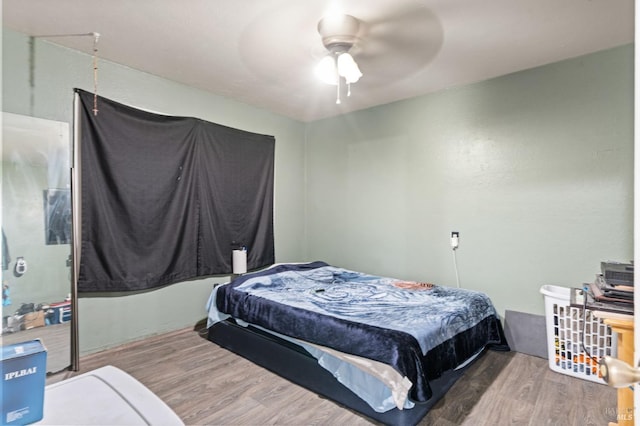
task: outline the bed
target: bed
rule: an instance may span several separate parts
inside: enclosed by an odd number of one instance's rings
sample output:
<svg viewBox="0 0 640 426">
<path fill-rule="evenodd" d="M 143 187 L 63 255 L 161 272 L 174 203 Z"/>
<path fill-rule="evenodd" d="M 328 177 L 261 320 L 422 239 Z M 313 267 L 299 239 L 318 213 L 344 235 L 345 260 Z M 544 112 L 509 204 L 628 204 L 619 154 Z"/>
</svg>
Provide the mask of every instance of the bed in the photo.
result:
<svg viewBox="0 0 640 426">
<path fill-rule="evenodd" d="M 325 397 L 333 400 L 377 421 L 387 424 L 416 424 L 456 381 L 467 366 L 487 348 L 508 350 L 500 320 L 489 297 L 481 292 L 382 277 L 337 267 L 318 261 L 304 264 L 282 264 L 234 278 L 231 282 L 214 288 L 207 303 L 209 340 Z"/>
</svg>

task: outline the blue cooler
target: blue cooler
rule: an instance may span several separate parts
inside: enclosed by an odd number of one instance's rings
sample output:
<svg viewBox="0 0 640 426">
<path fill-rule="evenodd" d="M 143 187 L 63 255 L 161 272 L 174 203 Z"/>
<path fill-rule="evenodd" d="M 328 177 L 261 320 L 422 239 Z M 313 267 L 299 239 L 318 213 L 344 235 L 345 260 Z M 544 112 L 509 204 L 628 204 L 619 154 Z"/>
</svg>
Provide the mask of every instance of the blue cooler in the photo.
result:
<svg viewBox="0 0 640 426">
<path fill-rule="evenodd" d="M 0 371 L 2 375 L 2 384 L 0 390 L 2 425 L 22 425 L 40 421 L 43 417 L 43 408 L 46 371 L 46 350 L 39 339 L 25 342 L 2 346 L 2 357 L 0 361 Z"/>
<path fill-rule="evenodd" d="M 49 308 L 51 313 L 50 318 L 50 324 L 59 324 L 67 322 L 71 320 L 71 304 L 68 300 L 64 302 L 59 302 L 50 304 Z"/>
</svg>

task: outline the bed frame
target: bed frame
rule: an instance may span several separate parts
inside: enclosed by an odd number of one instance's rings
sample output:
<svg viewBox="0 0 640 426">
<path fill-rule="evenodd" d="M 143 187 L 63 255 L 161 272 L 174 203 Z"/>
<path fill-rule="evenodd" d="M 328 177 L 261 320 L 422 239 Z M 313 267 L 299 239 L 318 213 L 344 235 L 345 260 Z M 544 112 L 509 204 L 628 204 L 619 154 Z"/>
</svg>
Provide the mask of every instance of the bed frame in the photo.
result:
<svg viewBox="0 0 640 426">
<path fill-rule="evenodd" d="M 429 382 L 434 395 L 427 402 L 416 403 L 414 408 L 406 410 L 393 409 L 383 413 L 376 412 L 365 402 L 335 379 L 332 374 L 320 366 L 315 358 L 301 347 L 251 326 L 247 327 L 239 326 L 232 319 L 216 323 L 208 329 L 208 340 L 213 342 L 289 380 L 322 396 L 378 422 L 390 425 L 416 425 L 453 385 L 468 367 L 447 371 L 440 377 Z"/>
</svg>

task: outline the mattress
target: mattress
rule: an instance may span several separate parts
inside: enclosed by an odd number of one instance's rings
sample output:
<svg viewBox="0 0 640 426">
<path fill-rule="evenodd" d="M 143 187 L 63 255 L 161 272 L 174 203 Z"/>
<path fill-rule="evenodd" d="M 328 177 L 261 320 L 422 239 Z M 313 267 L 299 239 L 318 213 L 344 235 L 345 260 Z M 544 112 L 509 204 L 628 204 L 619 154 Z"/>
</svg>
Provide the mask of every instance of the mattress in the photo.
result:
<svg viewBox="0 0 640 426">
<path fill-rule="evenodd" d="M 106 366 L 45 387 L 44 410 L 44 419 L 34 424 L 47 425 L 184 425 L 181 419 L 175 414 L 171 408 L 146 387 L 124 371 L 112 366 Z"/>
<path fill-rule="evenodd" d="M 327 358 L 327 348 L 334 359 L 336 352 L 361 357 L 389 365 L 410 381 L 412 401 L 424 402 L 432 397 L 429 381 L 461 365 L 488 345 L 507 350 L 499 319 L 488 297 L 477 292 L 431 286 L 428 292 L 408 290 L 406 281 L 400 289 L 397 280 L 373 276 L 333 267 L 322 262 L 313 262 L 309 264 L 279 265 L 268 270 L 241 276 L 229 284 L 214 289 L 209 301 L 209 325 L 231 316 L 289 339 L 293 338 L 321 361 Z M 340 368 L 332 360 L 330 369 L 339 380 Z M 322 355 L 315 355 L 314 350 L 323 350 Z M 414 310 L 413 316 L 406 316 L 409 310 Z"/>
</svg>

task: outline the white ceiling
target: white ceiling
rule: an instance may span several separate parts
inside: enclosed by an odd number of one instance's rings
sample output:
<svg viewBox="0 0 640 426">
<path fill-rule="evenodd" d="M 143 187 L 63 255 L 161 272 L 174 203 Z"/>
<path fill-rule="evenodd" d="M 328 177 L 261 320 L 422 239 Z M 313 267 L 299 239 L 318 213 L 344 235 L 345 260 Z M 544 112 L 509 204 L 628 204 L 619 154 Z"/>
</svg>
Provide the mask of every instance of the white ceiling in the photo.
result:
<svg viewBox="0 0 640 426">
<path fill-rule="evenodd" d="M 478 81 L 633 42 L 634 30 L 634 0 L 348 0 L 342 1 L 306 0 L 2 0 L 3 26 L 31 36 L 99 33 L 98 53 L 101 58 L 259 107 L 302 121 L 310 121 L 366 108 Z M 336 89 L 317 81 L 312 70 L 325 51 L 316 28 L 319 20 L 328 13 L 336 10 L 350 14 L 363 21 L 365 28 L 353 52 L 364 74 L 363 78 L 352 87 L 352 96 L 335 105 Z M 94 45 L 91 37 L 55 37 L 47 40 L 90 54 Z"/>
</svg>

